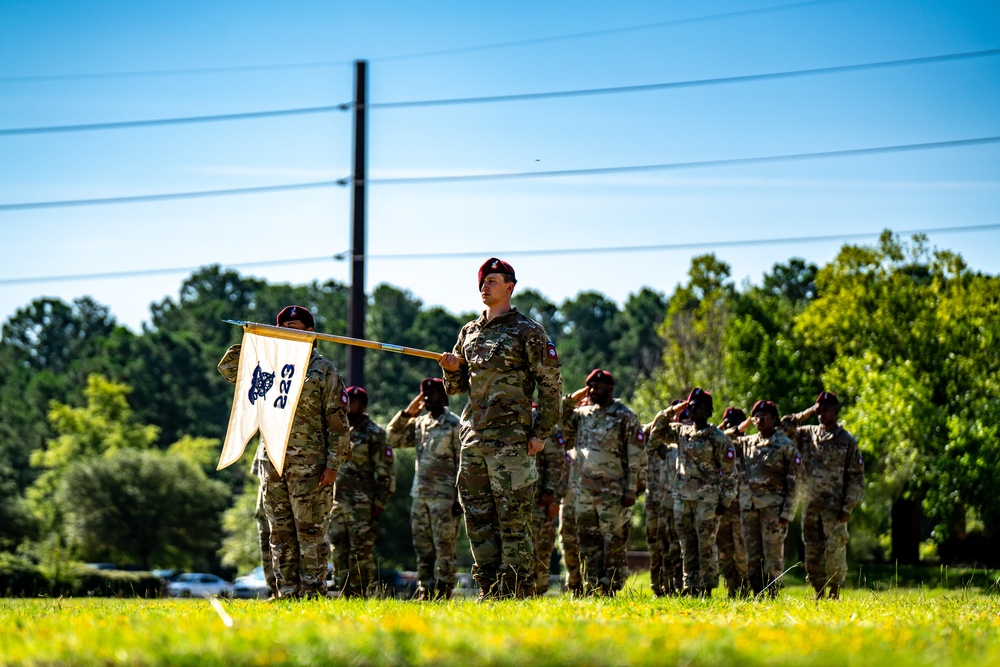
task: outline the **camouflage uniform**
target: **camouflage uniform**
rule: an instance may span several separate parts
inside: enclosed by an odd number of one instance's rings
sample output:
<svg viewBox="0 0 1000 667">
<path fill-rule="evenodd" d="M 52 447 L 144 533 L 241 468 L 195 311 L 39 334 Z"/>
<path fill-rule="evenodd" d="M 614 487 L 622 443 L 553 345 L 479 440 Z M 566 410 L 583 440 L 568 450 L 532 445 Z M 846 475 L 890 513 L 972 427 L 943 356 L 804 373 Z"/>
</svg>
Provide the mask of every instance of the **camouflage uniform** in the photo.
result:
<svg viewBox="0 0 1000 667">
<path fill-rule="evenodd" d="M 718 582 L 718 558 L 716 540 L 719 523 L 716 508 L 728 508 L 735 495 L 736 480 L 735 467 L 735 451 L 732 440 L 712 424 L 700 430 L 693 426 L 673 422 L 673 411 L 669 409 L 659 412 L 650 427 L 650 440 L 658 449 L 662 456 L 666 456 L 665 443 L 677 443 L 676 481 L 674 485 L 674 517 L 679 537 L 683 561 L 683 582 L 685 591 L 694 594 L 710 594 Z"/>
<path fill-rule="evenodd" d="M 661 519 L 663 501 L 662 494 L 662 469 L 665 461 L 657 455 L 648 457 L 646 476 L 647 482 L 644 507 L 646 527 L 646 536 L 647 546 L 650 558 L 650 572 L 651 586 L 654 596 L 658 597 L 665 594 L 665 590 L 663 578 L 663 549 L 665 542 L 663 533 L 664 529 Z"/>
<path fill-rule="evenodd" d="M 330 543 L 333 550 L 333 565 L 336 588 L 348 596 L 373 594 L 376 581 L 376 568 L 373 555 L 374 544 L 378 533 L 378 519 L 372 515 L 373 508 L 384 509 L 395 487 L 393 449 L 387 444 L 385 431 L 365 414 L 349 432 L 353 458 L 342 466 L 337 480 L 330 524 Z"/>
<path fill-rule="evenodd" d="M 292 425 L 286 451 L 283 476 L 279 474 L 269 460 L 261 442 L 253 466 L 260 478 L 260 498 L 270 532 L 269 544 L 276 585 L 274 592 L 279 597 L 325 595 L 329 547 L 326 537 L 330 510 L 333 500 L 333 485 L 317 486 L 324 469 L 339 470 L 342 463 L 350 457 L 347 415 L 348 399 L 342 379 L 334 364 L 313 349 Z M 218 367 L 221 374 L 235 384 L 241 346 L 237 344 L 229 348 Z"/>
<path fill-rule="evenodd" d="M 832 596 L 836 596 L 845 581 L 847 570 L 846 553 L 849 536 L 848 523 L 840 520 L 841 513 L 850 513 L 864 498 L 865 484 L 863 459 L 856 439 L 839 425 L 831 432 L 821 425 L 799 425 L 805 418 L 802 412 L 782 418 L 782 427 L 797 445 L 802 457 L 806 490 L 806 502 L 803 514 L 803 540 L 805 544 L 807 578 L 819 595 L 828 585 Z"/>
<path fill-rule="evenodd" d="M 443 414 L 436 418 L 428 412 L 413 418 L 400 410 L 387 427 L 389 443 L 396 448 L 416 447 L 415 472 L 412 489 L 411 523 L 419 583 L 417 598 L 434 596 L 449 597 L 456 584 L 457 559 L 456 550 L 460 518 L 453 510 L 457 502 L 457 477 L 459 466 L 461 445 L 459 436 L 460 418 L 445 407 Z"/>
<path fill-rule="evenodd" d="M 539 474 L 539 478 L 536 483 L 532 513 L 532 539 L 535 550 L 536 562 L 535 595 L 543 595 L 548 591 L 551 557 L 555 544 L 557 519 L 548 506 L 543 507 L 539 504 L 543 496 L 549 496 L 554 499 L 554 505 L 558 506 L 565 494 L 569 476 L 569 460 L 567 455 L 563 436 L 558 426 L 545 442 L 545 449 L 536 455 L 536 468 Z"/>
<path fill-rule="evenodd" d="M 563 564 L 567 573 L 566 586 L 569 591 L 575 594 L 582 593 L 582 578 L 580 560 L 580 551 L 575 510 L 576 491 L 575 486 L 579 476 L 578 457 L 575 449 L 567 449 L 566 454 L 569 471 L 566 492 L 560 505 L 559 524 L 560 548 L 563 558 Z"/>
<path fill-rule="evenodd" d="M 750 587 L 747 575 L 747 550 L 745 544 L 739 502 L 742 477 L 738 445 L 736 462 L 737 480 L 736 499 L 719 518 L 719 528 L 716 542 L 721 573 L 726 585 L 729 597 L 739 597 L 745 595 Z M 724 428 L 724 424 L 719 426 L 735 443 L 740 434 L 736 428 Z"/>
<path fill-rule="evenodd" d="M 794 517 L 797 488 L 801 465 L 801 457 L 795 445 L 782 431 L 777 430 L 768 439 L 759 434 L 737 437 L 738 467 L 740 473 L 739 506 L 742 513 L 743 529 L 746 548 L 746 570 L 753 593 L 758 596 L 766 587 L 772 597 L 776 596 L 781 586 L 779 578 L 784 568 L 784 543 L 787 532 L 787 522 Z"/>
<path fill-rule="evenodd" d="M 678 448 L 676 443 L 667 443 L 657 446 L 658 456 L 650 455 L 650 459 L 662 458 L 659 471 L 660 501 L 658 509 L 658 521 L 660 525 L 662 569 L 661 580 L 664 595 L 680 593 L 683 587 L 683 562 L 679 536 L 673 510 L 677 475 L 677 460 Z M 649 449 L 651 438 L 647 445 Z M 647 427 L 647 433 L 651 432 Z"/>
<path fill-rule="evenodd" d="M 586 586 L 585 592 L 612 595 L 623 588 L 628 576 L 626 544 L 631 521 L 632 505 L 637 497 L 645 454 L 645 436 L 635 414 L 616 398 L 608 406 L 588 405 L 577 407 L 572 395 L 563 398 L 562 424 L 567 445 L 576 449 L 580 472 L 576 481 L 575 510 L 578 536 Z"/>
<path fill-rule="evenodd" d="M 458 371 L 444 371 L 445 388 L 451 396 L 469 392 L 470 399 L 462 415 L 462 453 L 458 485 L 474 560 L 473 575 L 485 595 L 530 595 L 533 591 L 535 554 L 530 537 L 532 486 L 538 477 L 533 456 L 527 454 L 527 442 L 532 437 L 545 441 L 558 418 L 561 384 L 559 359 L 542 326 L 513 309 L 488 321 L 485 314 L 463 326 L 453 351 L 462 360 Z M 539 408 L 536 419 L 532 419 L 532 398 L 537 387 Z"/>
<path fill-rule="evenodd" d="M 263 488 L 258 484 L 257 500 L 255 510 L 255 519 L 257 524 L 259 545 L 261 553 L 262 565 L 266 583 L 272 595 L 276 595 L 277 586 L 270 546 L 270 531 L 263 503 Z M 255 475 L 259 475 L 256 458 L 250 472 Z"/>
</svg>

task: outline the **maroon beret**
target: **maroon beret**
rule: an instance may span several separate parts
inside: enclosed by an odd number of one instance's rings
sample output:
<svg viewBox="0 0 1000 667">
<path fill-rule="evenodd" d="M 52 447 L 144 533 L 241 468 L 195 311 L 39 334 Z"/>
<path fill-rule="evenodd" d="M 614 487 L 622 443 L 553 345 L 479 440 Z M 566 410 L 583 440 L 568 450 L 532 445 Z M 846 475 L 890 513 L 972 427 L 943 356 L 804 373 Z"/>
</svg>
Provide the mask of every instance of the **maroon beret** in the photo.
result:
<svg viewBox="0 0 1000 667">
<path fill-rule="evenodd" d="M 480 267 L 478 273 L 478 284 L 481 289 L 486 276 L 493 273 L 505 274 L 510 276 L 512 282 L 516 284 L 515 273 L 513 267 L 508 263 L 495 257 L 487 260 Z"/>
<path fill-rule="evenodd" d="M 609 372 L 598 368 L 591 371 L 586 380 L 585 384 L 588 386 L 594 382 L 601 381 L 614 385 L 614 376 Z"/>
<path fill-rule="evenodd" d="M 309 310 L 301 306 L 291 305 L 281 310 L 276 317 L 276 325 L 280 326 L 286 322 L 296 320 L 300 322 L 308 328 L 314 328 L 315 322 L 313 315 Z"/>
<path fill-rule="evenodd" d="M 755 415 L 759 412 L 770 412 L 777 418 L 779 414 L 777 407 L 772 401 L 764 400 L 758 400 L 754 405 L 751 411 L 751 416 Z"/>
<path fill-rule="evenodd" d="M 713 408 L 713 400 L 711 394 L 699 387 L 695 387 L 690 393 L 687 399 L 688 403 L 699 402 L 705 401 L 710 410 Z"/>
<path fill-rule="evenodd" d="M 437 390 L 443 393 L 446 393 L 443 380 L 441 378 L 433 377 L 429 377 L 422 380 L 420 384 L 420 390 L 425 396 L 434 391 Z"/>
<path fill-rule="evenodd" d="M 746 420 L 746 414 L 741 409 L 731 406 L 725 409 L 722 416 L 722 424 L 731 426 L 735 426 Z"/>
<path fill-rule="evenodd" d="M 837 395 L 833 392 L 823 391 L 818 396 L 816 400 L 816 404 L 821 405 L 840 405 Z"/>
<path fill-rule="evenodd" d="M 368 402 L 368 395 L 367 391 L 363 388 L 359 386 L 351 386 L 346 389 L 347 396 L 352 400 L 356 398 L 360 398 L 366 405 Z"/>
</svg>

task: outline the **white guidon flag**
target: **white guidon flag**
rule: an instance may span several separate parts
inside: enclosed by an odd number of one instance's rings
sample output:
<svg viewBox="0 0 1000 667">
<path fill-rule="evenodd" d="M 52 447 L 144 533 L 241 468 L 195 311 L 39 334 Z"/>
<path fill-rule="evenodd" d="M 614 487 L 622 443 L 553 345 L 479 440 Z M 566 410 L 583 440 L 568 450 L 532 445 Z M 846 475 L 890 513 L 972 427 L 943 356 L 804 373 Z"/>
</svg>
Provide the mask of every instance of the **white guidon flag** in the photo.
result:
<svg viewBox="0 0 1000 667">
<path fill-rule="evenodd" d="M 218 470 L 229 466 L 241 457 L 249 441 L 258 430 L 270 461 L 280 475 L 283 471 L 285 453 L 292 423 L 308 368 L 312 345 L 309 340 L 292 340 L 248 333 L 244 333 L 241 350 L 234 398 L 226 438 L 218 466 Z"/>
</svg>

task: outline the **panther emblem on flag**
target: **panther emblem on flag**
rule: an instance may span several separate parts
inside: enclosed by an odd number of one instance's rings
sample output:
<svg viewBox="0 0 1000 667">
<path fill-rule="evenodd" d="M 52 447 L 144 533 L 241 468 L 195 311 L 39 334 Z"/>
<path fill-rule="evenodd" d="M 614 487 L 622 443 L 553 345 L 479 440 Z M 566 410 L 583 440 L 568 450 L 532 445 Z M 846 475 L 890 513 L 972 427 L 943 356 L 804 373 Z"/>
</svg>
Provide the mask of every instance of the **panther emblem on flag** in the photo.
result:
<svg viewBox="0 0 1000 667">
<path fill-rule="evenodd" d="M 248 397 L 251 404 L 254 404 L 258 398 L 264 398 L 273 385 L 275 374 L 263 371 L 258 363 L 253 373 L 251 386 L 248 392 Z"/>
</svg>

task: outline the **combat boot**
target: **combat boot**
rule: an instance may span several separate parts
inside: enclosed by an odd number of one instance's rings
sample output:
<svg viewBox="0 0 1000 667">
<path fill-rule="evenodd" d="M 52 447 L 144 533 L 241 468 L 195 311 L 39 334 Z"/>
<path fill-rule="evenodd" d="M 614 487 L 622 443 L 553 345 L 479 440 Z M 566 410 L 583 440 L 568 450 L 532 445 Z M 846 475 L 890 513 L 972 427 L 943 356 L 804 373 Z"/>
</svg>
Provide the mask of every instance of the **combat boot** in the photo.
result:
<svg viewBox="0 0 1000 667">
<path fill-rule="evenodd" d="M 840 600 L 840 585 L 831 585 L 829 588 L 829 599 L 834 600 Z"/>
<path fill-rule="evenodd" d="M 453 587 L 445 582 L 438 580 L 435 583 L 435 588 L 433 596 L 433 600 L 447 600 L 451 598 L 453 593 Z"/>
</svg>

